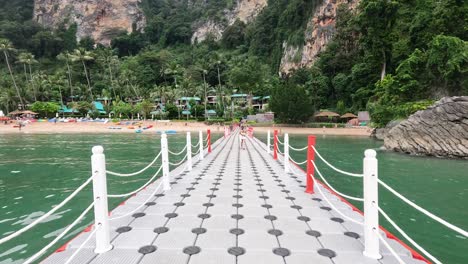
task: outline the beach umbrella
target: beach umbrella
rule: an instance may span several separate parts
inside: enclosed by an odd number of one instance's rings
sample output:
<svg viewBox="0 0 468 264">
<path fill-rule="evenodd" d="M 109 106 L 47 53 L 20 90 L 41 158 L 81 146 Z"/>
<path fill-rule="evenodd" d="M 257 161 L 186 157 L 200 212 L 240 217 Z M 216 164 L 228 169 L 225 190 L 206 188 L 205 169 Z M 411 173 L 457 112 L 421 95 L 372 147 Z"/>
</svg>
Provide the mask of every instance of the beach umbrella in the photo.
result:
<svg viewBox="0 0 468 264">
<path fill-rule="evenodd" d="M 9 117 L 5 116 L 1 116 L 0 119 L 0 121 L 8 121 L 11 119 Z"/>
<path fill-rule="evenodd" d="M 315 115 L 315 117 L 327 117 L 331 118 L 336 117 L 340 117 L 340 115 L 334 112 L 327 111 L 323 111 Z"/>
<path fill-rule="evenodd" d="M 357 118 L 358 116 L 351 113 L 347 113 L 343 115 L 339 118 L 345 119 L 350 118 Z"/>
<path fill-rule="evenodd" d="M 26 111 L 21 112 L 21 114 L 28 115 L 37 115 L 39 114 L 28 110 Z"/>
<path fill-rule="evenodd" d="M 7 115 L 12 116 L 19 115 L 23 113 L 23 112 L 19 110 L 16 110 L 11 112 Z"/>
</svg>

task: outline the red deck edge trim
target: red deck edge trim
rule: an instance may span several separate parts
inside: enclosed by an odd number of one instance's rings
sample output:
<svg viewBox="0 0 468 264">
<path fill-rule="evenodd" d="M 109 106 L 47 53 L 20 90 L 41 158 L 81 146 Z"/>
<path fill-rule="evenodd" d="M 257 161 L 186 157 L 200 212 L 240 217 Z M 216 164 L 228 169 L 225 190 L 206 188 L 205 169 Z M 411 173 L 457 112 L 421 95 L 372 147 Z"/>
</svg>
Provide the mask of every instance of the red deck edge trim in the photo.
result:
<svg viewBox="0 0 468 264">
<path fill-rule="evenodd" d="M 382 226 L 378 227 L 386 234 L 387 238 L 392 239 L 399 243 L 400 244 L 409 251 L 414 259 L 420 260 L 425 262 L 428 264 L 432 264 L 432 263 L 419 253 L 408 245 Z M 314 179 L 334 195 L 338 197 L 341 201 L 345 203 L 351 207 L 353 211 L 355 211 L 362 215 L 364 215 L 364 214 L 360 209 L 356 207 L 347 200 L 332 190 L 318 179 Z M 294 165 L 303 172 L 306 173 L 303 168 L 294 163 L 291 163 Z"/>
<path fill-rule="evenodd" d="M 91 231 L 92 227 L 95 224 L 90 224 L 89 226 L 82 230 L 82 231 L 72 238 L 65 243 L 56 250 L 55 249 L 54 253 L 58 253 L 62 252 L 66 250 L 69 243 L 80 235 L 80 234 Z M 131 198 L 137 195 L 135 194 L 134 194 L 120 203 L 117 207 L 113 209 L 108 212 L 108 215 L 111 216 L 112 211 L 116 209 L 118 207 L 123 205 Z M 218 141 L 223 141 L 224 139 L 224 137 L 220 137 L 220 138 L 216 140 L 213 144 L 214 144 Z M 47 257 L 47 258 L 51 256 L 53 253 Z M 206 156 L 208 156 L 209 153 L 208 152 Z"/>
</svg>

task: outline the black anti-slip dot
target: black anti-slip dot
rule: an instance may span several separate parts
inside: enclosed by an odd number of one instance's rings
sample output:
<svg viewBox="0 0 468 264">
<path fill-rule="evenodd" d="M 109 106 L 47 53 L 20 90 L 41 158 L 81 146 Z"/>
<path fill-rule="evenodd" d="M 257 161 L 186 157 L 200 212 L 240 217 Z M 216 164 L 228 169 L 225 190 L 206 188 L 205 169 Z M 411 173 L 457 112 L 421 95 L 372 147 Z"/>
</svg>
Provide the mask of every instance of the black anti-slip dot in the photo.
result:
<svg viewBox="0 0 468 264">
<path fill-rule="evenodd" d="M 202 219 L 207 219 L 211 217 L 211 215 L 209 214 L 201 214 L 197 216 Z"/>
<path fill-rule="evenodd" d="M 275 236 L 280 236 L 284 233 L 280 230 L 276 229 L 270 229 L 272 230 L 268 230 L 268 233 Z"/>
<path fill-rule="evenodd" d="M 266 219 L 272 221 L 277 220 L 277 217 L 273 215 L 267 215 L 263 217 Z"/>
<path fill-rule="evenodd" d="M 354 232 L 346 232 L 343 234 L 349 237 L 351 237 L 357 239 L 361 236 L 360 235 Z"/>
<path fill-rule="evenodd" d="M 322 234 L 318 231 L 314 230 L 308 230 L 307 232 L 306 230 L 306 234 L 314 237 L 320 237 L 321 235 Z"/>
<path fill-rule="evenodd" d="M 162 234 L 168 232 L 169 230 L 169 228 L 165 227 L 158 227 L 154 229 L 153 232 L 158 234 Z"/>
<path fill-rule="evenodd" d="M 190 246 L 188 247 L 187 247 L 183 249 L 183 253 L 187 254 L 188 255 L 193 255 L 197 254 L 201 252 L 201 248 L 196 246 Z"/>
<path fill-rule="evenodd" d="M 184 194 L 180 195 L 181 197 L 185 198 L 190 197 L 190 194 Z"/>
<path fill-rule="evenodd" d="M 285 248 L 275 248 L 274 250 L 273 248 L 273 253 L 282 257 L 286 257 L 290 255 L 291 254 L 289 250 Z"/>
<path fill-rule="evenodd" d="M 232 247 L 228 249 L 228 253 L 235 256 L 240 256 L 244 254 L 245 254 L 246 250 L 244 248 L 238 247 Z"/>
<path fill-rule="evenodd" d="M 148 254 L 155 252 L 157 249 L 157 247 L 152 245 L 147 245 L 149 246 L 144 246 L 139 249 L 138 252 L 145 255 Z"/>
<path fill-rule="evenodd" d="M 199 235 L 202 234 L 206 233 L 208 231 L 204 228 L 194 228 L 193 230 L 192 228 L 192 233 Z"/>
<path fill-rule="evenodd" d="M 264 204 L 260 206 L 267 209 L 269 209 L 273 208 L 273 206 L 269 204 Z"/>
<path fill-rule="evenodd" d="M 119 233 L 124 233 L 128 232 L 132 230 L 132 227 L 128 226 L 122 226 L 124 227 L 120 227 L 116 229 L 116 232 Z"/>
<path fill-rule="evenodd" d="M 301 206 L 297 205 L 292 205 L 291 208 L 294 209 L 300 210 L 303 208 Z"/>
<path fill-rule="evenodd" d="M 140 218 L 145 216 L 146 214 L 141 212 L 140 213 L 136 213 L 131 216 L 135 218 Z"/>
<path fill-rule="evenodd" d="M 175 205 L 173 206 L 179 207 L 183 206 L 186 204 L 182 202 L 178 202 L 173 204 Z"/>
<path fill-rule="evenodd" d="M 238 228 L 234 228 L 229 231 L 231 234 L 237 235 L 241 235 L 245 233 L 246 232 L 242 229 Z"/>
<path fill-rule="evenodd" d="M 169 213 L 165 215 L 165 217 L 170 219 L 175 218 L 179 215 L 176 213 Z"/>
<path fill-rule="evenodd" d="M 331 208 L 326 206 L 322 206 L 321 208 L 320 206 L 320 209 L 328 211 L 329 211 L 333 210 Z"/>
<path fill-rule="evenodd" d="M 338 223 L 342 223 L 345 221 L 341 218 L 335 217 L 331 217 L 333 218 L 329 218 L 333 221 Z"/>
<path fill-rule="evenodd" d="M 156 202 L 148 202 L 144 204 L 147 206 L 152 206 L 156 205 Z"/>
<path fill-rule="evenodd" d="M 316 252 L 321 255 L 325 257 L 332 258 L 336 257 L 336 253 L 332 250 L 328 249 L 320 249 Z"/>
<path fill-rule="evenodd" d="M 233 214 L 235 215 L 231 215 L 231 219 L 232 218 L 236 220 L 240 220 L 244 218 L 244 216 L 239 214 Z"/>
<path fill-rule="evenodd" d="M 204 203 L 203 206 L 207 207 L 211 207 L 215 205 L 212 203 Z"/>
</svg>

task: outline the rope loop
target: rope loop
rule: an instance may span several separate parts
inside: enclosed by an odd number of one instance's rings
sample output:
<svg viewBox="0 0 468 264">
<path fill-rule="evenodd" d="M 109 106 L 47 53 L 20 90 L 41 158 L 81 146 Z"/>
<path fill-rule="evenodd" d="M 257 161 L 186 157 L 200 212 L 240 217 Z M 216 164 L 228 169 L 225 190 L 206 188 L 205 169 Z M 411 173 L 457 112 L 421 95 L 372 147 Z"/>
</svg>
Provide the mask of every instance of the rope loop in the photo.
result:
<svg viewBox="0 0 468 264">
<path fill-rule="evenodd" d="M 161 150 L 159 153 L 154 159 L 151 163 L 141 170 L 133 173 L 124 174 L 122 173 L 118 173 L 110 171 L 106 171 L 108 174 L 120 177 L 130 177 L 138 175 L 142 173 L 152 166 L 157 160 L 160 156 L 161 156 L 162 152 Z"/>
<path fill-rule="evenodd" d="M 306 160 L 302 162 L 298 162 L 294 160 L 290 155 L 289 157 L 290 161 L 291 161 L 297 165 L 302 165 L 306 163 L 308 161 Z"/>
<path fill-rule="evenodd" d="M 173 163 L 169 162 L 169 164 L 174 166 L 178 166 L 185 162 L 187 158 L 187 154 L 186 154 L 183 159 L 179 162 L 177 163 Z"/>
<path fill-rule="evenodd" d="M 291 150 L 298 151 L 298 152 L 306 150 L 308 147 L 309 146 L 307 146 L 303 148 L 297 149 L 299 148 L 295 148 L 290 145 L 289 146 L 289 147 Z"/>
<path fill-rule="evenodd" d="M 359 174 L 347 172 L 339 169 L 330 164 L 327 160 L 324 159 L 316 149 L 314 146 L 311 146 L 319 158 L 327 165 L 334 170 L 338 172 L 349 176 L 356 177 L 361 177 L 365 176 L 363 174 Z"/>
<path fill-rule="evenodd" d="M 185 145 L 185 146 L 181 151 L 177 153 L 173 152 L 168 149 L 168 152 L 171 154 L 176 156 L 180 155 L 186 151 L 187 147 L 187 145 Z"/>
<path fill-rule="evenodd" d="M 127 197 L 136 193 L 140 191 L 149 185 L 158 175 L 161 171 L 162 170 L 162 166 L 160 166 L 160 167 L 156 173 L 152 176 L 152 178 L 141 187 L 138 189 L 132 192 L 124 194 L 116 195 L 108 195 L 108 197 L 112 198 L 116 198 Z"/>
<path fill-rule="evenodd" d="M 322 174 L 313 160 L 311 161 L 314 166 L 315 169 L 320 177 L 329 188 L 333 191 L 341 196 L 349 199 L 352 200 L 363 202 L 364 200 L 363 198 L 359 198 L 351 196 L 346 195 L 338 191 L 331 186 L 331 184 L 329 184 L 323 176 Z"/>
</svg>

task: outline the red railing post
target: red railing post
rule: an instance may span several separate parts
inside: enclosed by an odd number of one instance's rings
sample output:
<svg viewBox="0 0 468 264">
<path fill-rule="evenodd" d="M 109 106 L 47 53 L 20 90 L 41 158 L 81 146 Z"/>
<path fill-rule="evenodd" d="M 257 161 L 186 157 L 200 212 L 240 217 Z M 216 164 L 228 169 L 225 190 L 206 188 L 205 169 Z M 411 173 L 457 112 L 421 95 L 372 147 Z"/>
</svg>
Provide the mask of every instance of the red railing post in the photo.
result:
<svg viewBox="0 0 468 264">
<path fill-rule="evenodd" d="M 274 160 L 277 160 L 278 158 L 278 130 L 274 130 L 274 141 L 273 148 L 274 146 L 273 156 Z"/>
<path fill-rule="evenodd" d="M 314 136 L 309 136 L 308 138 L 307 159 L 307 163 L 306 190 L 305 192 L 308 193 L 313 194 L 314 192 L 314 182 L 312 178 L 313 176 L 314 178 L 314 173 L 315 169 L 313 164 L 312 161 L 314 161 L 315 153 L 314 149 L 311 147 L 314 146 L 315 148 L 316 141 L 316 137 Z"/>
<path fill-rule="evenodd" d="M 208 153 L 211 153 L 212 152 L 211 145 L 211 132 L 208 128 L 207 132 L 208 148 Z"/>
</svg>

